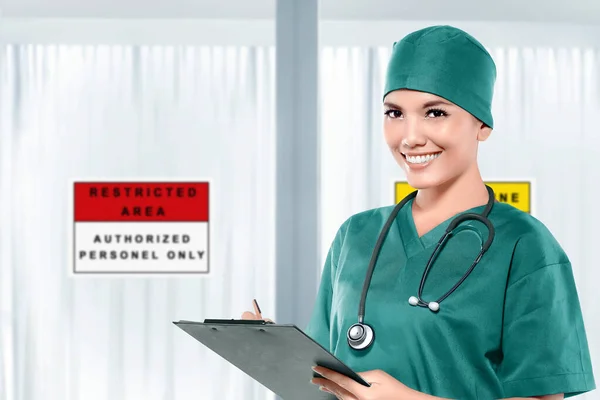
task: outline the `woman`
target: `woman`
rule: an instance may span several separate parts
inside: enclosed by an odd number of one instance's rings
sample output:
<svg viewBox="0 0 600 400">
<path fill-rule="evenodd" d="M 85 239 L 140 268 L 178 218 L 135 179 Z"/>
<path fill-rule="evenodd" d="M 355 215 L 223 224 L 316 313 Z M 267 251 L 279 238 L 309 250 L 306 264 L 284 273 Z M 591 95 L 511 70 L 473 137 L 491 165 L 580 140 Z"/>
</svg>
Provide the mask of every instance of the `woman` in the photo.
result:
<svg viewBox="0 0 600 400">
<path fill-rule="evenodd" d="M 359 371 L 371 387 L 365 387 L 332 371 L 316 368 L 320 376 L 312 382 L 341 399 L 516 399 L 521 398 L 560 399 L 592 390 L 595 386 L 582 315 L 569 259 L 547 228 L 535 218 L 505 203 L 497 203 L 483 181 L 477 163 L 478 144 L 490 136 L 493 126 L 491 107 L 496 70 L 492 57 L 475 38 L 451 26 L 433 26 L 408 35 L 394 46 L 387 73 L 384 100 L 384 134 L 394 158 L 405 171 L 408 183 L 417 190 L 416 196 L 407 198 L 400 207 L 384 207 L 352 215 L 340 228 L 329 250 L 316 302 L 307 333 L 353 369 Z M 438 242 L 456 216 L 471 216 L 469 220 L 460 222 L 426 274 L 425 270 Z M 381 230 L 385 233 L 374 264 L 364 305 L 364 320 L 358 316 L 363 286 Z M 472 266 L 489 234 L 495 233 L 486 252 L 460 285 L 455 286 Z M 488 227 L 480 215 L 487 216 L 492 225 Z M 242 318 L 258 318 L 247 311 Z"/>
</svg>

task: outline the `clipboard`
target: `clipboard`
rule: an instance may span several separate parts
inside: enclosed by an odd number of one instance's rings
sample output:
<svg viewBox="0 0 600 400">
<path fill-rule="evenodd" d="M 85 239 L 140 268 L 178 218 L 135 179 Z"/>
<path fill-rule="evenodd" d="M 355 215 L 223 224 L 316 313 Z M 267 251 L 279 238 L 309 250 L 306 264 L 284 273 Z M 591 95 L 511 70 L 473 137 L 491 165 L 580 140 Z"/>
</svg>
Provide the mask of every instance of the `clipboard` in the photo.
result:
<svg viewBox="0 0 600 400">
<path fill-rule="evenodd" d="M 260 320 L 215 320 L 205 319 L 204 322 L 180 321 L 173 323 L 191 336 L 273 392 L 284 400 L 328 400 L 337 399 L 333 395 L 319 390 L 318 386 L 310 382 L 311 378 L 320 376 L 310 368 L 317 365 L 331 369 L 351 378 L 362 385 L 369 387 L 371 385 L 365 381 L 354 371 L 293 324 L 277 324 Z"/>
</svg>

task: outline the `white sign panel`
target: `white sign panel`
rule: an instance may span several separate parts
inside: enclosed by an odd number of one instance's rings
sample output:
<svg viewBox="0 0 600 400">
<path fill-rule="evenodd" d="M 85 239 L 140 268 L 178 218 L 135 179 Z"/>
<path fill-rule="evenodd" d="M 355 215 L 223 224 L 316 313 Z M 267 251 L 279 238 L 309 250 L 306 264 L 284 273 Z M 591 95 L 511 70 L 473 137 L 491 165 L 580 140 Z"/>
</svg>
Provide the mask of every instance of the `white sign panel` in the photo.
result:
<svg viewBox="0 0 600 400">
<path fill-rule="evenodd" d="M 209 273 L 209 182 L 90 182 L 74 182 L 73 255 L 73 274 L 129 273 Z"/>
</svg>

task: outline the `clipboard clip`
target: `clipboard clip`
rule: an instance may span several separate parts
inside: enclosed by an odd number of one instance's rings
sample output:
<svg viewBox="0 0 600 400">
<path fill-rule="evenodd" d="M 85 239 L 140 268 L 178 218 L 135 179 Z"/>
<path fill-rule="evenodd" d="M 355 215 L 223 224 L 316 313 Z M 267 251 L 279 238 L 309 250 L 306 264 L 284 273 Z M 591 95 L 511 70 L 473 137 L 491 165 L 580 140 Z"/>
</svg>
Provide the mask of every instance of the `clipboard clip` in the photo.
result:
<svg viewBox="0 0 600 400">
<path fill-rule="evenodd" d="M 210 324 L 225 324 L 248 325 L 273 325 L 274 323 L 269 321 L 261 320 L 252 320 L 232 319 L 205 319 L 203 323 Z"/>
</svg>

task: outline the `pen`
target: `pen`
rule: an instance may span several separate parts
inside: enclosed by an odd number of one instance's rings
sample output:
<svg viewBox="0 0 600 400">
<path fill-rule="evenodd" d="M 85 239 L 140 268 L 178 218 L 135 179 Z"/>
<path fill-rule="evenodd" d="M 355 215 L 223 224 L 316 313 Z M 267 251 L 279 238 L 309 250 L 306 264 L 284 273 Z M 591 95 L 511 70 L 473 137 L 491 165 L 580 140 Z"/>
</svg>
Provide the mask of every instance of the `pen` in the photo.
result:
<svg viewBox="0 0 600 400">
<path fill-rule="evenodd" d="M 255 298 L 253 301 L 256 314 L 259 319 L 263 319 L 260 308 Z"/>
</svg>

